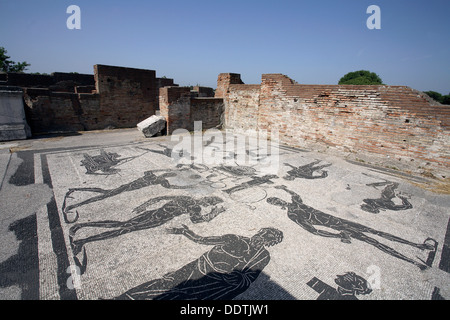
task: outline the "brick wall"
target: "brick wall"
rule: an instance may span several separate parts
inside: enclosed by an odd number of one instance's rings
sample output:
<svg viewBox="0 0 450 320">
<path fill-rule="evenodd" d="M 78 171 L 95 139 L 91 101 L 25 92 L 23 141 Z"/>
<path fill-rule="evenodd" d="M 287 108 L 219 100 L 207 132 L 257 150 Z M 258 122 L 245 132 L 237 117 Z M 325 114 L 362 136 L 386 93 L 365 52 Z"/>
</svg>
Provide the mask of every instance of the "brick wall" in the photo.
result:
<svg viewBox="0 0 450 320">
<path fill-rule="evenodd" d="M 202 129 L 207 129 L 219 126 L 221 122 L 221 118 L 224 108 L 223 99 L 219 98 L 205 97 L 191 97 L 191 92 L 189 87 L 165 87 L 160 89 L 159 99 L 160 97 L 160 115 L 166 117 L 166 125 L 167 133 L 171 134 L 177 129 L 185 129 L 190 131 L 194 130 L 194 121 L 202 121 Z"/>
<path fill-rule="evenodd" d="M 205 97 L 199 97 L 197 98 L 191 98 L 190 102 L 191 104 L 191 112 L 190 123 L 192 124 L 196 121 L 202 121 L 202 129 L 204 130 L 221 126 L 222 121 L 222 117 L 224 110 L 224 104 L 222 98 Z"/>
<path fill-rule="evenodd" d="M 23 73 L 6 73 L 5 80 L 6 81 L 5 85 L 11 86 L 28 87 L 48 87 L 56 84 L 63 81 L 71 81 L 79 85 L 94 85 L 94 76 L 91 74 L 65 73 L 59 72 L 55 72 L 50 75 L 31 74 Z"/>
<path fill-rule="evenodd" d="M 174 79 L 168 78 L 156 78 L 156 82 L 158 90 L 163 87 L 168 86 L 177 86 L 179 85 L 174 83 Z"/>
<path fill-rule="evenodd" d="M 89 76 L 73 74 L 56 73 L 51 76 L 37 77 L 27 75 L 22 78 L 22 85 L 33 84 L 40 79 L 46 80 L 40 83 L 42 88 L 34 88 L 24 87 L 25 110 L 28 122 L 33 133 L 43 133 L 59 131 L 72 131 L 93 130 L 109 128 L 122 128 L 135 127 L 136 124 L 154 114 L 158 106 L 158 84 L 155 75 L 156 71 L 100 65 L 95 65 L 93 78 L 95 87 L 91 84 Z M 51 78 L 58 79 L 57 85 L 49 85 L 45 82 Z"/>
<path fill-rule="evenodd" d="M 148 70 L 110 66 L 100 65 L 94 65 L 94 74 L 97 92 L 100 97 L 100 110 L 102 122 L 118 128 L 135 127 L 137 123 L 155 114 L 158 107 L 158 96 L 156 78 L 156 72 L 153 70 Z"/>
<path fill-rule="evenodd" d="M 215 97 L 215 93 L 213 88 L 200 86 L 194 86 L 192 91 L 191 89 L 191 93 L 193 92 L 198 97 Z"/>
<path fill-rule="evenodd" d="M 24 88 L 24 94 L 25 110 L 32 133 L 36 134 L 40 133 L 55 132 L 93 130 L 104 126 L 101 120 L 100 107 L 100 100 L 98 94 L 55 92 L 48 89 L 30 88 Z"/>
<path fill-rule="evenodd" d="M 232 127 L 244 130 L 254 130 L 259 127 L 258 118 L 260 91 L 260 86 L 258 85 L 232 84 L 230 89 L 224 100 L 226 105 L 225 112 L 225 124 Z"/>
<path fill-rule="evenodd" d="M 167 134 L 171 134 L 175 130 L 179 128 L 184 128 L 188 130 L 192 130 L 190 127 L 190 87 L 165 87 L 159 89 L 159 101 L 160 115 L 166 117 L 166 126 Z"/>
<path fill-rule="evenodd" d="M 264 74 L 260 85 L 229 85 L 225 101 L 225 126 L 243 130 L 252 129 L 272 131 L 278 130 L 281 142 L 289 145 L 317 150 L 331 149 L 362 159 L 366 156 L 375 156 L 382 163 L 392 167 L 417 170 L 436 170 L 447 176 L 450 165 L 449 143 L 450 107 L 434 103 L 426 94 L 404 86 L 364 86 L 342 85 L 300 85 L 281 74 Z"/>
<path fill-rule="evenodd" d="M 228 91 L 229 86 L 232 84 L 243 84 L 242 80 L 241 79 L 240 74 L 232 73 L 222 73 L 218 75 L 217 87 L 215 93 L 215 97 L 218 98 L 224 98 L 226 95 Z"/>
</svg>

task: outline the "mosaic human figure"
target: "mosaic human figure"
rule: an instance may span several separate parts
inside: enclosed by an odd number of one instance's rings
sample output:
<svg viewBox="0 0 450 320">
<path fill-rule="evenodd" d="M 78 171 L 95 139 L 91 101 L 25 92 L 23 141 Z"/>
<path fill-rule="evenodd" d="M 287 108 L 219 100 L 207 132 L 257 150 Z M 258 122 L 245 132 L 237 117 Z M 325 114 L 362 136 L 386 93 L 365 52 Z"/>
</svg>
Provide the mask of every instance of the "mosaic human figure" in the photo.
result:
<svg viewBox="0 0 450 320">
<path fill-rule="evenodd" d="M 315 277 L 310 280 L 307 284 L 309 286 L 317 292 L 319 293 L 317 300 L 358 300 L 357 295 L 363 295 L 370 294 L 372 290 L 369 284 L 365 279 L 358 275 L 353 272 L 348 272 L 342 275 L 338 275 L 335 279 L 335 283 L 339 286 L 336 289 Z"/>
<path fill-rule="evenodd" d="M 68 217 L 68 213 L 72 210 L 81 206 L 103 200 L 118 195 L 122 193 L 136 190 L 153 185 L 160 185 L 165 188 L 172 189 L 185 189 L 190 186 L 181 186 L 171 185 L 166 178 L 178 176 L 176 172 L 167 172 L 158 176 L 154 174 L 154 172 L 149 170 L 145 172 L 143 177 L 137 179 L 113 189 L 107 189 L 91 187 L 79 188 L 70 188 L 64 198 L 62 209 L 64 219 L 66 223 L 73 223 L 77 221 L 79 216 L 78 210 L 75 213 L 75 218 L 71 220 Z M 67 199 L 71 199 L 74 192 L 90 192 L 97 193 L 100 195 L 93 196 L 77 203 L 67 205 Z"/>
<path fill-rule="evenodd" d="M 411 209 L 413 207 L 406 197 L 401 195 L 397 195 L 395 191 L 400 183 L 386 181 L 384 182 L 368 184 L 368 186 L 374 186 L 372 187 L 382 186 L 386 186 L 381 193 L 380 198 L 374 199 L 363 199 L 364 204 L 361 205 L 361 209 L 368 212 L 376 214 L 380 212 L 380 210 L 396 210 L 394 211 Z M 397 198 L 396 197 L 400 198 L 403 204 L 395 204 L 392 199 Z"/>
<path fill-rule="evenodd" d="M 157 145 L 163 148 L 163 150 L 155 150 L 151 149 L 141 148 L 140 149 L 146 150 L 146 151 L 154 153 L 163 155 L 170 158 L 172 157 L 173 148 L 170 147 L 165 145 L 159 144 Z M 179 151 L 178 152 L 178 157 L 181 158 L 184 156 L 188 156 L 189 155 L 186 151 L 182 150 L 181 150 Z"/>
<path fill-rule="evenodd" d="M 422 270 L 429 268 L 433 262 L 437 247 L 437 241 L 431 238 L 427 238 L 422 244 L 417 244 L 385 232 L 379 231 L 363 225 L 330 215 L 304 204 L 300 196 L 283 185 L 274 188 L 282 189 L 291 195 L 291 203 L 287 202 L 279 198 L 273 197 L 267 199 L 268 203 L 287 209 L 287 213 L 289 218 L 304 229 L 313 234 L 325 237 L 338 238 L 344 243 L 350 243 L 354 239 L 367 243 L 390 255 L 408 262 L 418 267 Z M 430 250 L 427 261 L 421 260 L 417 261 L 402 254 L 390 247 L 367 235 L 368 233 L 388 240 L 408 245 L 421 250 Z M 331 232 L 327 230 L 318 229 L 314 226 L 326 227 L 338 232 Z"/>
<path fill-rule="evenodd" d="M 270 180 L 271 179 L 275 179 L 279 177 L 276 175 L 266 175 L 259 177 L 260 176 L 255 176 L 250 180 L 228 189 L 222 190 L 225 192 L 229 194 L 249 188 L 250 188 L 264 184 L 271 184 L 275 183 Z"/>
<path fill-rule="evenodd" d="M 322 160 L 318 160 L 302 166 L 295 167 L 288 163 L 283 163 L 293 169 L 288 171 L 286 176 L 283 177 L 283 179 L 288 180 L 294 180 L 295 178 L 312 179 L 317 179 L 324 178 L 328 176 L 328 172 L 321 169 L 326 167 L 331 166 L 331 164 L 327 164 L 316 166 Z M 314 173 L 318 171 L 321 172 L 318 176 Z"/>
<path fill-rule="evenodd" d="M 182 234 L 188 239 L 202 245 L 210 245 L 214 247 L 196 259 L 178 270 L 169 273 L 158 279 L 152 280 L 129 290 L 116 298 L 118 300 L 139 299 L 168 300 L 229 300 L 246 291 L 270 261 L 270 254 L 266 248 L 281 243 L 284 234 L 276 228 L 263 228 L 251 238 L 232 234 L 202 237 L 191 231 L 186 225 L 181 228 L 173 228 L 168 230 L 169 234 Z"/>
<path fill-rule="evenodd" d="M 153 228 L 160 226 L 177 216 L 184 214 L 188 215 L 193 223 L 209 222 L 225 210 L 223 207 L 217 207 L 216 205 L 223 202 L 221 198 L 213 196 L 204 197 L 200 199 L 195 199 L 189 196 L 161 196 L 151 199 L 133 210 L 133 212 L 139 215 L 125 221 L 117 221 L 109 220 L 79 223 L 73 226 L 69 230 L 69 236 L 71 245 L 74 255 L 77 255 L 86 244 L 90 242 L 104 240 L 117 237 L 131 232 Z M 106 231 L 83 239 L 73 240 L 80 229 L 88 227 L 105 228 L 114 230 Z M 152 210 L 146 210 L 146 208 L 162 201 L 168 201 L 160 207 Z M 213 206 L 210 212 L 203 213 L 203 207 L 209 207 Z"/>
<path fill-rule="evenodd" d="M 107 152 L 101 149 L 99 155 L 92 156 L 86 153 L 83 154 L 84 158 L 81 162 L 81 166 L 84 166 L 86 169 L 86 174 L 99 174 L 98 171 L 100 171 L 107 175 L 110 174 L 114 174 L 120 171 L 119 169 L 113 168 L 125 159 L 120 159 L 120 155 L 116 153 Z"/>
<path fill-rule="evenodd" d="M 117 153 L 111 152 L 107 152 L 103 149 L 100 149 L 100 155 L 90 155 L 87 153 L 83 153 L 84 158 L 81 162 L 81 166 L 84 166 L 86 169 L 86 174 L 99 175 L 111 175 L 120 172 L 120 169 L 115 168 L 118 166 L 133 160 L 142 156 L 150 151 L 150 150 L 143 149 L 147 151 L 139 155 L 123 158 Z M 142 149 L 141 147 L 137 149 Z M 101 171 L 102 173 L 97 172 Z"/>
</svg>

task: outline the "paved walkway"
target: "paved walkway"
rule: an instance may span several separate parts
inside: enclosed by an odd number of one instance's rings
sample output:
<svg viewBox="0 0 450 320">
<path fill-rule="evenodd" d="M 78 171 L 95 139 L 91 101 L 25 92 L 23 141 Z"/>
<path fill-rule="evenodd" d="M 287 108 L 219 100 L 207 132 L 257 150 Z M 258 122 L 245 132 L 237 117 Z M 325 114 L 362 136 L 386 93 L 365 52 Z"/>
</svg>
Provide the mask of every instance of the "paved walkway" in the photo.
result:
<svg viewBox="0 0 450 320">
<path fill-rule="evenodd" d="M 450 196 L 430 192 L 411 183 L 422 178 L 405 178 L 381 169 L 373 168 L 328 155 L 274 145 L 256 144 L 239 134 L 187 135 L 146 139 L 137 129 L 127 129 L 10 142 L 0 144 L 0 299 L 198 299 L 295 300 L 336 299 L 450 299 L 450 235 L 449 218 Z"/>
</svg>

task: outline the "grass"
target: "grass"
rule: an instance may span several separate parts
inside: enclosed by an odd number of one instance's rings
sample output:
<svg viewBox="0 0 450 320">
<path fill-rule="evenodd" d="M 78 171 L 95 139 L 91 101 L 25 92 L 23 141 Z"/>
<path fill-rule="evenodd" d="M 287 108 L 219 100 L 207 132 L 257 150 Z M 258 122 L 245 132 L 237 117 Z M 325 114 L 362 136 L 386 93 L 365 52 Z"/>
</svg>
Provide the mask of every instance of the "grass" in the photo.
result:
<svg viewBox="0 0 450 320">
<path fill-rule="evenodd" d="M 425 183 L 421 183 L 411 182 L 415 185 L 424 189 L 435 193 L 442 194 L 450 195 L 450 178 L 441 179 L 435 178 L 435 182 Z"/>
</svg>

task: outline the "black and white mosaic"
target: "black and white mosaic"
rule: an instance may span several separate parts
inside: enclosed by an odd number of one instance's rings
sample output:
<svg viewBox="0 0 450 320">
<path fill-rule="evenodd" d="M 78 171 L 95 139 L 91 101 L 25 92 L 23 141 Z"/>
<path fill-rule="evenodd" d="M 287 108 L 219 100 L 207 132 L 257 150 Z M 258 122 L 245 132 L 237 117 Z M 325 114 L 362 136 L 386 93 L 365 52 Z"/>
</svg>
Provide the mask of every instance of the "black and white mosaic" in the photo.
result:
<svg viewBox="0 0 450 320">
<path fill-rule="evenodd" d="M 22 298 L 49 299 L 150 299 L 154 300 L 287 299 L 355 300 L 370 299 L 449 299 L 449 238 L 448 197 L 431 195 L 395 176 L 365 167 L 290 148 L 262 149 L 229 150 L 221 140 L 206 135 L 200 144 L 211 152 L 214 161 L 204 161 L 206 156 L 194 150 L 181 150 L 169 139 L 98 148 L 66 148 L 19 152 L 11 158 L 0 195 L 12 194 L 16 188 L 39 187 L 49 194 L 44 203 L 37 203 L 29 214 L 2 228 L 22 241 L 16 253 L 0 260 L 0 292 L 14 286 L 20 287 Z M 15 270 L 22 264 L 28 264 L 30 269 L 26 277 L 20 277 Z M 274 170 L 263 166 L 275 153 L 279 158 Z"/>
</svg>

